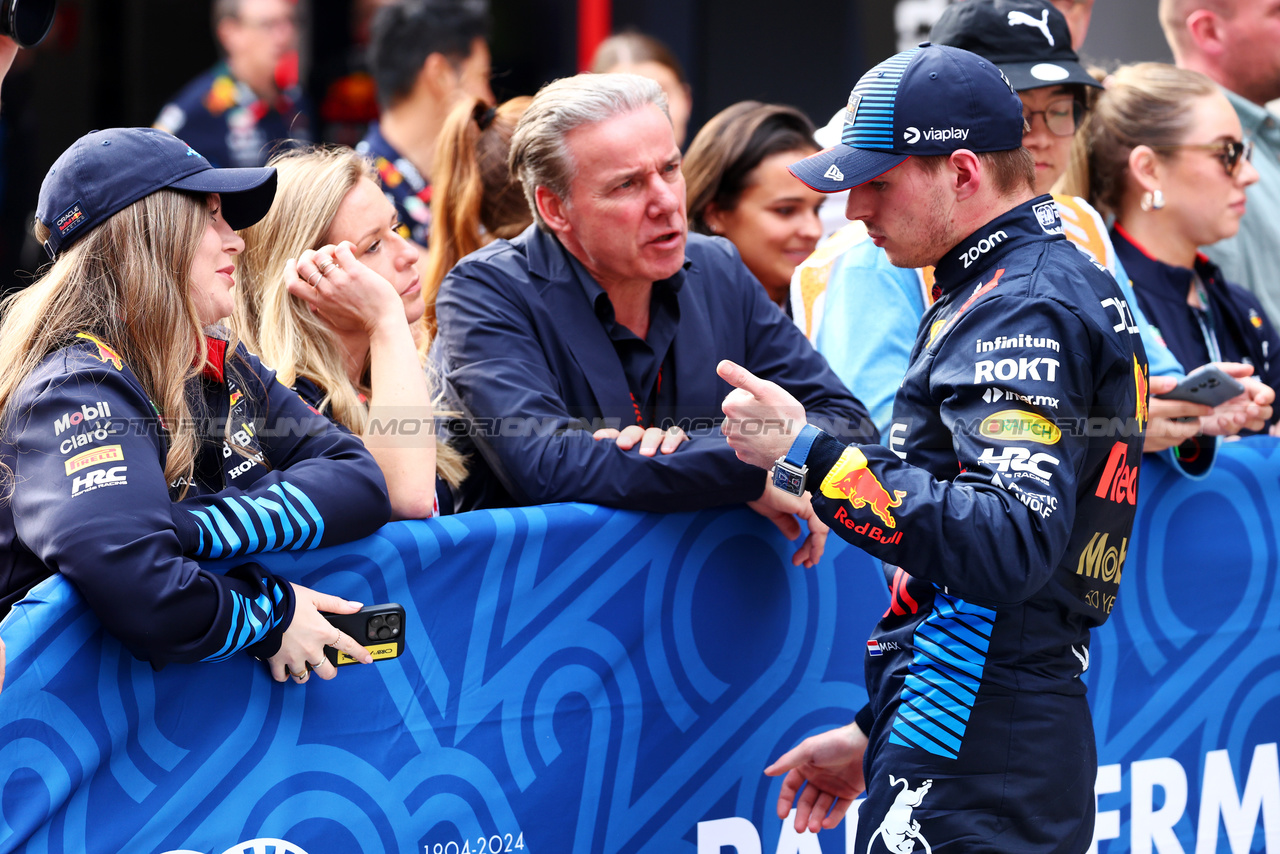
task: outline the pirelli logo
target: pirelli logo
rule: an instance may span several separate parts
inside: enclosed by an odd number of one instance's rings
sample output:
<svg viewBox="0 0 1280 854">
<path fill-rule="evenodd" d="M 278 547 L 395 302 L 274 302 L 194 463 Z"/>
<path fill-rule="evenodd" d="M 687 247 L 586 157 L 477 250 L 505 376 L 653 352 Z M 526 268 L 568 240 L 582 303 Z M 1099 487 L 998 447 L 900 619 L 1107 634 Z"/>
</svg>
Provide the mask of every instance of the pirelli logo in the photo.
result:
<svg viewBox="0 0 1280 854">
<path fill-rule="evenodd" d="M 66 476 L 69 476 L 80 470 L 105 463 L 124 461 L 124 456 L 120 445 L 116 444 L 87 450 L 68 459 L 65 463 Z"/>
</svg>

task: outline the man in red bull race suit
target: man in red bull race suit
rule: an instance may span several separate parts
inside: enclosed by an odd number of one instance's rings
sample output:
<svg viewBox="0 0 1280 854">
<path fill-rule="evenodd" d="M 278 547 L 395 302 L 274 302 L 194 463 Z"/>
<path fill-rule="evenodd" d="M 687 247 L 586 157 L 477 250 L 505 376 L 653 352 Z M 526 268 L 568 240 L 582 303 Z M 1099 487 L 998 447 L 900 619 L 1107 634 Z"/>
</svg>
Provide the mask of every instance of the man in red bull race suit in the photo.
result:
<svg viewBox="0 0 1280 854">
<path fill-rule="evenodd" d="M 1133 522 L 1146 412 L 1146 356 L 1116 282 L 1066 241 L 1051 196 L 1034 196 L 1032 160 L 1022 148 L 1022 104 L 995 66 L 956 48 L 926 45 L 893 57 L 867 73 L 853 90 L 842 143 L 792 166 L 797 177 L 821 191 L 851 188 L 847 214 L 860 220 L 897 266 L 936 264 L 937 300 L 923 318 L 884 445 L 846 445 L 803 422 L 803 408 L 781 389 L 726 361 L 718 373 L 736 387 L 723 404 L 730 444 L 747 463 L 774 468 L 775 486 L 811 492 L 814 510 L 837 534 L 883 560 L 892 598 L 867 647 L 866 676 L 870 702 L 847 727 L 810 737 L 766 771 L 785 774 L 778 811 L 784 818 L 795 800 L 797 830 L 833 827 L 865 786 L 867 798 L 858 811 L 857 854 L 918 851 L 1085 852 L 1092 842 L 1096 756 L 1082 673 L 1088 668 L 1090 628 L 1105 621 L 1115 601 Z M 761 419 L 784 428 L 760 431 Z"/>
</svg>

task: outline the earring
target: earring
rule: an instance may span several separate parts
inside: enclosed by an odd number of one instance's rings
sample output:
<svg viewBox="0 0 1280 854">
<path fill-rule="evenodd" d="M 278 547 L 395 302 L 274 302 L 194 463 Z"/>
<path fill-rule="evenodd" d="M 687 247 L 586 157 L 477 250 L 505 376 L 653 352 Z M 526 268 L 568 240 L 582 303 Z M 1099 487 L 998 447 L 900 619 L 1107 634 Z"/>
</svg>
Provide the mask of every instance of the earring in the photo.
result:
<svg viewBox="0 0 1280 854">
<path fill-rule="evenodd" d="M 1165 205 L 1165 200 L 1161 190 L 1158 189 L 1144 193 L 1141 199 L 1140 204 L 1141 209 L 1145 212 L 1162 209 Z"/>
</svg>

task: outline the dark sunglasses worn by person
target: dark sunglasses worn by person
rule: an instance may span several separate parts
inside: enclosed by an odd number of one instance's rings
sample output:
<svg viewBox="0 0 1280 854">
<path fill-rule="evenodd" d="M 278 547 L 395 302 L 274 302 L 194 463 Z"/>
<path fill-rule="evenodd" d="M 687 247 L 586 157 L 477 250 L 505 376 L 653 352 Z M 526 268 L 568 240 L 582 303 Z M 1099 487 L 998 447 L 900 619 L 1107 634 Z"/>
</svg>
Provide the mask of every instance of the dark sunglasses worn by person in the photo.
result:
<svg viewBox="0 0 1280 854">
<path fill-rule="evenodd" d="M 1239 170 L 1242 162 L 1251 160 L 1253 149 L 1253 142 L 1228 139 L 1220 142 L 1201 144 L 1179 144 L 1151 146 L 1152 150 L 1161 151 L 1194 150 L 1209 151 L 1221 162 L 1228 176 L 1235 177 Z"/>
</svg>

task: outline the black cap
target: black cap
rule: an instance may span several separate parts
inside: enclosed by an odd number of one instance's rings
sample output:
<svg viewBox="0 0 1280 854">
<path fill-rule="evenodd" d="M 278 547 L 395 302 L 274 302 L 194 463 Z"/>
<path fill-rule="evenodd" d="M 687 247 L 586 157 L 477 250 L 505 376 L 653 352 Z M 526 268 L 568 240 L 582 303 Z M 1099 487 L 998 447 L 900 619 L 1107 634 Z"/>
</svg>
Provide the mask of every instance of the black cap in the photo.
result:
<svg viewBox="0 0 1280 854">
<path fill-rule="evenodd" d="M 1066 20 L 1060 12 L 1045 0 L 966 0 L 948 6 L 931 31 L 932 42 L 969 50 L 995 63 L 1017 91 L 1063 84 L 1079 84 L 1101 88 L 1100 84 L 1080 65 Z"/>
</svg>

